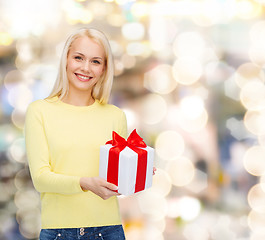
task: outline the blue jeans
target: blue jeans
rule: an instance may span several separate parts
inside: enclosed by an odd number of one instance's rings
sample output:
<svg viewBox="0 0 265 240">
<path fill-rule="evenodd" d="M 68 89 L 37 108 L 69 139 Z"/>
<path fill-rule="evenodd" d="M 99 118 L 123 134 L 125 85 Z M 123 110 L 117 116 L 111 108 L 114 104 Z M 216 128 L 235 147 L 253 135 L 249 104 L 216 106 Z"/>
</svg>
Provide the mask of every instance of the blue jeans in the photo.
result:
<svg viewBox="0 0 265 240">
<path fill-rule="evenodd" d="M 92 227 L 84 228 L 74 228 L 52 229 L 42 229 L 40 233 L 40 240 L 94 240 L 123 240 L 126 238 L 125 237 L 122 225 L 115 225 L 113 226 Z"/>
</svg>

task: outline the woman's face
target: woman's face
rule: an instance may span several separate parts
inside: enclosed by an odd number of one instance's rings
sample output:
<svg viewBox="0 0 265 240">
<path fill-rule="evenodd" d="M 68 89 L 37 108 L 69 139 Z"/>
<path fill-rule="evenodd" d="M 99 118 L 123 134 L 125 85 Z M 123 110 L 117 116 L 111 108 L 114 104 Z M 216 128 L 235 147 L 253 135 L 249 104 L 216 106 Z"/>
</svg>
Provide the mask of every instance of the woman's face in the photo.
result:
<svg viewBox="0 0 265 240">
<path fill-rule="evenodd" d="M 87 37 L 80 37 L 73 41 L 68 53 L 66 70 L 69 83 L 69 92 L 88 91 L 91 93 L 92 89 L 104 72 L 105 68 L 105 58 L 104 49 L 97 43 L 91 39 Z"/>
</svg>

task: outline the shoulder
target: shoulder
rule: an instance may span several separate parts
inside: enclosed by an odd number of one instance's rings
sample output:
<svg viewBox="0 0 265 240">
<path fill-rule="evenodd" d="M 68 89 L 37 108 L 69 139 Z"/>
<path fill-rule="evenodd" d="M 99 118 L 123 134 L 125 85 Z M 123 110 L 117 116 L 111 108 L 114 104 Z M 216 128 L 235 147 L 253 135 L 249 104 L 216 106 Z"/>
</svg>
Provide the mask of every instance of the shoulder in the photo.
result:
<svg viewBox="0 0 265 240">
<path fill-rule="evenodd" d="M 46 109 L 49 108 L 50 104 L 51 103 L 49 99 L 39 99 L 37 100 L 36 100 L 30 103 L 27 108 L 27 112 L 28 112 L 31 111 L 29 112 L 35 111 L 33 112 L 42 111 Z"/>
<path fill-rule="evenodd" d="M 102 109 L 109 112 L 113 114 L 122 114 L 124 113 L 122 109 L 112 104 L 99 104 Z"/>
</svg>

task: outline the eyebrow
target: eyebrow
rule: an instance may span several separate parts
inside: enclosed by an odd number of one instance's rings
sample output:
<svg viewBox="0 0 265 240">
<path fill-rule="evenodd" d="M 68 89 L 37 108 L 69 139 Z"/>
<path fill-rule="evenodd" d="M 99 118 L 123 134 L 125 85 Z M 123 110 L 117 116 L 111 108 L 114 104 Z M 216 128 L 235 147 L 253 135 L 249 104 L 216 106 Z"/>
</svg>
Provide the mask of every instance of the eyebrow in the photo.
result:
<svg viewBox="0 0 265 240">
<path fill-rule="evenodd" d="M 85 57 L 85 55 L 79 52 L 74 52 L 74 54 L 78 54 Z M 101 57 L 95 56 L 97 57 L 92 57 L 95 59 L 104 59 Z"/>
</svg>

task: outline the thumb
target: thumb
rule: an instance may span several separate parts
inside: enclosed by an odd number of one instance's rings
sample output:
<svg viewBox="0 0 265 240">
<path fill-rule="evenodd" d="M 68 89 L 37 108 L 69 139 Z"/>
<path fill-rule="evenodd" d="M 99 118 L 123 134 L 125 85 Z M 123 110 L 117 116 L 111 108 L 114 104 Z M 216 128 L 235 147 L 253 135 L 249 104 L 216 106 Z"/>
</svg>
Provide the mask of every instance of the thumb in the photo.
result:
<svg viewBox="0 0 265 240">
<path fill-rule="evenodd" d="M 111 190 L 114 191 L 118 190 L 118 188 L 115 184 L 109 183 L 108 183 L 106 187 Z"/>
</svg>

